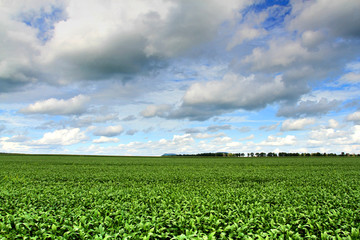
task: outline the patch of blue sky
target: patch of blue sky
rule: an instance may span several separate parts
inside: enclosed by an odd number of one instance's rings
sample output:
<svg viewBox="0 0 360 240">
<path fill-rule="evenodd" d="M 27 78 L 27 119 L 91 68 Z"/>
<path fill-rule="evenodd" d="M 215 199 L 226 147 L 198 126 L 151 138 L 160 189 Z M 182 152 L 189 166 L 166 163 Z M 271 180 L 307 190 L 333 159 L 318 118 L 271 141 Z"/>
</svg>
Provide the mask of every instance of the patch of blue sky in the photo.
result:
<svg viewBox="0 0 360 240">
<path fill-rule="evenodd" d="M 51 39 L 52 35 L 52 31 L 54 28 L 55 23 L 66 19 L 66 16 L 62 8 L 52 7 L 50 11 L 47 11 L 42 8 L 39 12 L 32 11 L 32 12 L 23 13 L 21 16 L 22 22 L 29 26 L 38 30 L 37 37 L 40 40 L 44 43 L 50 39 Z"/>
<path fill-rule="evenodd" d="M 266 30 L 272 30 L 273 28 L 277 28 L 282 27 L 286 16 L 290 14 L 292 9 L 289 0 L 265 0 L 256 3 L 252 5 L 247 8 L 242 12 L 244 16 L 253 12 L 255 13 L 259 13 L 264 11 L 268 11 L 268 16 L 264 22 L 262 23 L 262 27 Z"/>
<path fill-rule="evenodd" d="M 360 58 L 357 58 L 357 59 L 347 64 L 344 68 L 344 72 L 347 73 L 352 72 L 356 73 L 360 73 Z"/>
<path fill-rule="evenodd" d="M 251 10 L 256 12 L 257 13 L 258 13 L 270 7 L 275 6 L 288 6 L 290 5 L 290 1 L 288 0 L 261 0 L 263 1 L 259 1 L 254 4 L 250 6 Z"/>
</svg>

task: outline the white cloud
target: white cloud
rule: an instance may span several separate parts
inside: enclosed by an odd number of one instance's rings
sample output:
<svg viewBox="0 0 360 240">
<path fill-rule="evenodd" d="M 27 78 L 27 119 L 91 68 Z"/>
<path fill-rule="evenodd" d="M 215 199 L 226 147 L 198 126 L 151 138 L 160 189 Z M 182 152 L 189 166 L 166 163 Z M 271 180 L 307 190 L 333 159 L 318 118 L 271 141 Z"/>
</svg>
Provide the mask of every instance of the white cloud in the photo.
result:
<svg viewBox="0 0 360 240">
<path fill-rule="evenodd" d="M 355 126 L 351 129 L 353 130 L 352 133 L 351 137 L 354 144 L 360 144 L 360 126 L 358 125 Z"/>
<path fill-rule="evenodd" d="M 26 145 L 21 142 L 17 142 L 11 141 L 9 137 L 0 137 L 0 150 L 1 152 L 18 153 L 23 153 L 30 152 L 34 149 L 31 147 Z"/>
<path fill-rule="evenodd" d="M 260 130 L 271 131 L 276 130 L 279 125 L 279 123 L 275 123 L 277 124 L 268 125 L 259 127 Z"/>
<path fill-rule="evenodd" d="M 307 48 L 312 49 L 316 48 L 325 38 L 324 34 L 322 32 L 318 31 L 313 31 L 309 30 L 302 33 L 301 40 L 302 45 Z"/>
<path fill-rule="evenodd" d="M 0 11 L 0 84 L 0 133 L 10 138 L 0 140 L 1 149 L 36 151 L 79 151 L 66 144 L 84 140 L 89 131 L 98 137 L 83 144 L 92 144 L 89 150 L 103 153 L 152 155 L 167 152 L 187 153 L 226 151 L 230 152 L 306 149 L 355 149 L 359 138 L 360 117 L 355 112 L 344 119 L 356 123 L 352 128 L 349 122 L 339 123 L 335 120 L 347 114 L 351 102 L 356 107 L 359 94 L 359 40 L 360 4 L 358 0 L 330 1 L 291 1 L 284 6 L 274 3 L 265 4 L 249 0 L 210 1 L 136 0 L 131 1 L 63 0 L 49 1 L 43 0 L 2 0 Z M 263 131 L 280 131 L 298 131 L 295 136 L 273 135 L 262 141 Z M 332 119 L 316 128 L 310 127 L 318 121 L 307 117 L 330 114 Z M 277 116 L 303 119 L 289 119 L 278 125 L 263 126 L 279 122 L 273 114 L 278 110 Z M 133 136 L 123 136 L 120 144 L 98 144 L 103 143 L 117 143 L 120 139 L 113 137 L 125 133 Z M 237 131 L 255 131 L 244 136 Z M 86 131 L 68 127 L 88 127 Z M 202 122 L 178 121 L 179 118 Z M 119 124 L 127 120 L 125 130 Z M 157 117 L 165 118 L 160 125 Z M 29 116 L 18 113 L 39 114 Z M 45 135 L 43 129 L 51 129 Z M 177 131 L 191 134 L 180 135 Z M 167 137 L 171 131 L 174 137 Z M 31 141 L 24 135 L 36 140 Z"/>
<path fill-rule="evenodd" d="M 97 128 L 94 132 L 94 135 L 99 136 L 113 137 L 114 136 L 120 135 L 123 131 L 124 130 L 122 126 L 121 125 L 117 125 L 115 126 L 110 126 Z"/>
<path fill-rule="evenodd" d="M 166 116 L 167 112 L 171 109 L 171 106 L 167 104 L 162 104 L 160 105 L 151 105 L 147 106 L 145 110 L 144 110 L 140 113 L 142 116 L 147 118 L 152 117 L 159 116 L 157 117 L 162 117 Z"/>
<path fill-rule="evenodd" d="M 239 109 L 252 110 L 264 108 L 268 104 L 293 97 L 293 95 L 299 90 L 296 88 L 292 89 L 291 87 L 285 85 L 282 80 L 282 76 L 278 76 L 273 79 L 266 79 L 258 78 L 254 75 L 247 77 L 234 74 L 227 74 L 221 81 L 210 81 L 203 83 L 195 83 L 191 85 L 184 95 L 182 104 L 179 108 L 174 110 L 169 114 L 169 118 L 188 118 L 192 120 L 205 120 L 213 116 L 221 114 L 225 112 L 230 112 Z"/>
<path fill-rule="evenodd" d="M 266 31 L 262 29 L 258 29 L 249 27 L 242 27 L 244 28 L 240 28 L 235 34 L 227 46 L 227 50 L 229 51 L 236 46 L 241 44 L 245 41 L 248 41 L 259 37 L 265 34 L 266 32 Z"/>
<path fill-rule="evenodd" d="M 186 93 L 184 99 L 185 104 L 221 104 L 236 105 L 251 108 L 254 101 L 259 102 L 258 98 L 261 101 L 264 95 L 263 94 L 267 95 L 270 87 L 280 87 L 281 90 L 283 87 L 280 79 L 276 79 L 275 82 L 272 82 L 267 85 L 258 86 L 254 87 L 254 84 L 256 84 L 255 76 L 253 75 L 249 77 L 243 77 L 235 75 L 226 75 L 222 81 L 214 81 L 208 82 L 204 84 L 197 83 L 192 85 Z M 253 88 L 254 92 L 248 91 L 248 90 Z"/>
<path fill-rule="evenodd" d="M 345 71 L 348 73 L 346 73 L 340 77 L 339 81 L 343 84 L 356 84 L 360 82 L 360 62 L 358 61 L 348 63 L 345 67 Z"/>
<path fill-rule="evenodd" d="M 255 135 L 253 134 L 250 135 L 244 138 L 239 139 L 239 141 L 244 141 L 251 140 L 255 138 Z"/>
<path fill-rule="evenodd" d="M 38 50 L 39 44 L 36 37 L 36 31 L 23 23 L 17 22 L 12 14 L 12 10 L 4 2 L 0 8 L 0 38 L 2 42 L 0 46 L 0 79 L 1 83 L 0 88 L 0 92 L 12 91 L 15 88 L 22 85 L 35 82 L 38 80 L 35 73 L 37 72 L 34 66 L 33 61 Z M 7 4 L 12 5 L 12 2 Z"/>
<path fill-rule="evenodd" d="M 349 73 L 348 73 L 344 75 L 340 78 L 340 81 L 348 83 L 353 83 L 351 84 L 359 83 L 360 81 L 360 73 L 351 72 Z"/>
<path fill-rule="evenodd" d="M 112 114 L 105 114 L 97 115 L 101 113 L 97 112 L 93 115 L 84 115 L 76 117 L 72 119 L 71 120 L 72 123 L 79 126 L 88 126 L 94 123 L 102 123 L 111 122 L 119 120 L 118 114 L 110 113 Z"/>
<path fill-rule="evenodd" d="M 299 117 L 312 116 L 323 115 L 327 113 L 332 110 L 336 109 L 340 103 L 341 102 L 334 100 L 330 101 L 326 98 L 322 98 L 318 101 L 310 101 L 312 100 L 302 101 L 298 102 L 296 105 L 290 104 L 285 105 L 281 105 L 277 113 L 277 116 L 292 117 Z"/>
<path fill-rule="evenodd" d="M 191 136 L 190 134 L 186 134 L 182 135 L 174 135 L 172 140 L 171 143 L 172 144 L 180 144 L 180 145 L 193 143 L 194 141 L 194 140 Z"/>
<path fill-rule="evenodd" d="M 292 145 L 296 144 L 296 137 L 292 135 L 288 135 L 285 137 L 278 137 L 270 135 L 265 141 L 259 143 L 259 145 L 268 146 L 279 146 Z"/>
<path fill-rule="evenodd" d="M 295 131 L 304 130 L 304 128 L 315 123 L 316 122 L 315 119 L 303 118 L 301 119 L 294 119 L 296 120 L 290 119 L 286 120 L 282 123 L 281 130 L 282 131 Z"/>
<path fill-rule="evenodd" d="M 186 134 L 182 135 L 174 135 L 172 139 L 161 139 L 157 141 L 139 142 L 131 142 L 127 144 L 119 144 L 117 149 L 118 152 L 125 151 L 130 155 L 136 154 L 139 155 L 161 155 L 164 153 L 170 153 L 168 152 L 177 153 L 192 153 L 197 152 L 196 148 L 195 141 L 191 136 L 191 134 Z"/>
<path fill-rule="evenodd" d="M 214 134 L 204 133 L 199 133 L 194 136 L 194 137 L 198 139 L 205 139 L 217 137 L 222 137 L 226 135 L 223 133 Z"/>
<path fill-rule="evenodd" d="M 12 1 L 4 0 L 0 12 L 0 37 L 3 43 L 0 47 L 0 78 L 2 82 L 0 86 L 0 92 L 13 91 L 14 88 L 37 82 L 68 84 L 82 80 L 95 80 L 113 79 L 126 80 L 140 73 L 147 73 L 163 67 L 169 59 L 180 56 L 196 47 L 213 40 L 217 35 L 218 29 L 224 22 L 236 20 L 240 17 L 239 11 L 249 5 L 252 1 L 245 1 L 231 0 L 221 3 L 215 0 L 203 2 L 155 0 L 145 1 L 141 0 L 123 1 L 110 0 L 105 3 L 101 1 L 68 0 L 48 1 Z"/>
<path fill-rule="evenodd" d="M 293 9 L 293 14 L 297 16 L 290 22 L 289 26 L 291 30 L 314 30 L 323 29 L 331 32 L 334 36 L 351 37 L 359 37 L 360 32 L 357 23 L 360 22 L 360 17 L 358 13 L 360 12 L 360 5 L 359 1 L 355 0 L 332 1 L 322 0 L 316 1 L 292 1 Z"/>
<path fill-rule="evenodd" d="M 307 142 L 310 147 L 317 147 L 322 146 L 326 147 L 326 152 L 345 152 L 347 151 L 352 152 L 356 152 L 360 151 L 360 125 L 355 125 L 348 129 L 344 130 L 339 130 L 323 128 L 317 129 L 312 130 L 309 134 L 309 138 Z"/>
<path fill-rule="evenodd" d="M 37 145 L 61 145 L 63 146 L 68 145 L 72 145 L 83 141 L 87 139 L 87 137 L 84 132 L 83 132 L 78 128 L 70 128 L 66 129 L 56 130 L 52 132 L 45 133 L 41 139 L 32 141 L 32 144 Z"/>
<path fill-rule="evenodd" d="M 358 112 L 355 112 L 351 114 L 349 114 L 346 118 L 347 121 L 351 121 L 355 123 L 356 124 L 360 124 L 360 111 L 356 111 Z"/>
<path fill-rule="evenodd" d="M 93 140 L 93 143 L 116 143 L 120 141 L 118 138 L 113 138 L 102 136 L 100 138 L 96 139 Z"/>
<path fill-rule="evenodd" d="M 82 95 L 79 95 L 67 100 L 51 98 L 43 101 L 38 101 L 24 108 L 20 109 L 19 113 L 20 112 L 26 114 L 40 114 L 59 115 L 63 115 L 80 114 L 86 112 L 86 105 L 90 98 Z"/>
<path fill-rule="evenodd" d="M 339 125 L 339 124 L 336 120 L 332 119 L 331 118 L 328 122 L 329 126 L 329 128 L 333 128 L 334 129 L 338 127 Z"/>
<path fill-rule="evenodd" d="M 31 139 L 27 136 L 23 135 L 14 135 L 16 136 L 12 136 L 12 137 L 7 139 L 6 141 L 9 142 L 25 142 L 30 140 Z"/>
<path fill-rule="evenodd" d="M 66 70 L 64 76 L 73 80 L 75 75 L 78 79 L 102 79 L 122 75 L 131 75 L 151 70 L 160 66 L 162 61 L 178 56 L 198 45 L 212 40 L 216 35 L 219 25 L 238 16 L 235 12 L 246 5 L 248 1 L 227 1 L 223 3 L 213 0 L 205 2 L 173 1 L 154 0 L 148 1 L 114 1 L 110 0 L 105 3 L 98 1 L 70 1 L 66 7 L 67 19 L 55 24 L 53 37 L 42 50 L 42 60 L 52 67 L 60 68 Z"/>
<path fill-rule="evenodd" d="M 313 57 L 305 48 L 303 48 L 299 42 L 291 41 L 284 39 L 278 39 L 269 41 L 269 48 L 258 47 L 253 50 L 251 55 L 246 56 L 242 61 L 243 64 L 250 66 L 253 71 L 278 71 L 290 67 L 296 63 L 300 60 L 305 59 L 309 59 Z"/>
<path fill-rule="evenodd" d="M 326 141 L 338 141 L 338 143 L 342 143 L 341 142 L 344 144 L 348 143 L 348 132 L 344 131 L 331 129 L 322 128 L 320 129 L 316 129 L 311 131 L 309 134 L 311 140 L 319 141 L 319 142 L 323 143 Z"/>
<path fill-rule="evenodd" d="M 351 62 L 346 65 L 346 69 L 349 71 L 353 71 L 360 72 L 360 61 L 353 61 L 355 62 Z"/>
<path fill-rule="evenodd" d="M 227 136 L 221 136 L 223 137 L 218 137 L 214 139 L 211 141 L 213 145 L 214 144 L 220 146 L 221 146 L 228 143 L 232 142 L 232 138 L 231 138 Z"/>
</svg>

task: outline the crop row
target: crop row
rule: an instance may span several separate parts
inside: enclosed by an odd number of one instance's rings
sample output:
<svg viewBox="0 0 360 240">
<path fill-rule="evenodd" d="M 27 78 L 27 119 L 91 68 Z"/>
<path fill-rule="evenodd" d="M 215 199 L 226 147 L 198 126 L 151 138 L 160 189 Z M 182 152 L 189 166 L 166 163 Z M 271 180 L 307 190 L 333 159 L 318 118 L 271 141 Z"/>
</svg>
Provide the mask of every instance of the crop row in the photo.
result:
<svg viewBox="0 0 360 240">
<path fill-rule="evenodd" d="M 358 158 L 346 159 L 267 159 L 163 158 L 127 158 L 40 156 L 17 156 L 0 159 L 3 167 L 0 171 L 0 239 L 143 239 L 276 239 L 280 238 L 293 239 L 358 239 L 360 226 L 360 163 Z"/>
</svg>

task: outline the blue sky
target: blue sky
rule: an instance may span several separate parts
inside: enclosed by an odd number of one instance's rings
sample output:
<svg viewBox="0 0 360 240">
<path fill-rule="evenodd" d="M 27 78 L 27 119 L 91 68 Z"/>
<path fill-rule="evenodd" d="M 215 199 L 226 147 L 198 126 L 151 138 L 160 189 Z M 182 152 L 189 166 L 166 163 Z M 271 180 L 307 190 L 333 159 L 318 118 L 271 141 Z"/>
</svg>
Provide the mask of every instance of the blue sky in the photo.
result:
<svg viewBox="0 0 360 240">
<path fill-rule="evenodd" d="M 237 152 L 340 152 L 360 153 L 360 2 L 356 0 L 332 1 L 290 1 L 230 0 L 225 2 L 213 1 L 168 1 L 162 0 L 140 1 L 80 1 L 65 0 L 49 1 L 42 0 L 20 1 L 0 0 L 0 152 L 129 155 L 160 155 L 164 153 Z"/>
</svg>

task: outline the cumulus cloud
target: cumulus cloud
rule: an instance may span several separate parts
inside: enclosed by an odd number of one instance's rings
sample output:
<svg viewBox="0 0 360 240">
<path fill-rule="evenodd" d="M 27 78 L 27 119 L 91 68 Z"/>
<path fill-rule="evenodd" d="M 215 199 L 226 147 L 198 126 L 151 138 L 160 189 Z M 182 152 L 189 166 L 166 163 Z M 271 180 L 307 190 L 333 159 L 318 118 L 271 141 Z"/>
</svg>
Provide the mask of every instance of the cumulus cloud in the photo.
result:
<svg viewBox="0 0 360 240">
<path fill-rule="evenodd" d="M 231 0 L 223 2 L 213 0 L 205 1 L 142 0 L 124 1 L 43 0 L 29 1 L 22 0 L 16 1 L 4 0 L 0 12 L 0 82 L 0 98 L 2 103 L 9 99 L 17 105 L 1 105 L 1 120 L 5 120 L 7 134 L 15 132 L 13 128 L 20 126 L 29 129 L 30 136 L 37 130 L 25 122 L 34 120 L 20 114 L 21 120 L 14 119 L 18 113 L 11 110 L 12 106 L 22 106 L 24 98 L 28 105 L 18 111 L 25 114 L 66 115 L 52 119 L 46 128 L 58 129 L 59 125 L 78 127 L 94 125 L 87 130 L 98 136 L 92 147 L 106 151 L 105 146 L 97 143 L 117 140 L 113 137 L 125 132 L 120 125 L 115 126 L 119 120 L 126 121 L 130 129 L 139 127 L 131 124 L 143 124 L 143 131 L 158 133 L 154 117 L 200 121 L 227 114 L 212 120 L 225 125 L 213 125 L 189 129 L 186 121 L 169 121 L 165 126 L 172 131 L 185 131 L 191 135 L 177 135 L 172 139 L 154 140 L 154 134 L 149 135 L 150 142 L 119 144 L 115 152 L 136 149 L 146 155 L 147 150 L 170 152 L 211 150 L 254 150 L 277 148 L 276 141 L 286 146 L 295 141 L 297 145 L 302 141 L 291 137 L 272 136 L 260 143 L 257 134 L 253 134 L 255 143 L 246 145 L 234 140 L 217 131 L 279 130 L 284 131 L 306 130 L 317 121 L 307 117 L 318 116 L 337 110 L 340 100 L 344 102 L 343 108 L 349 108 L 352 100 L 358 99 L 359 68 L 360 37 L 359 0 L 349 0 L 329 2 L 325 0 L 268 2 Z M 356 112 L 346 117 L 347 121 L 354 122 L 353 131 L 338 132 L 334 129 L 346 129 L 346 122 L 340 126 L 335 120 L 329 122 L 318 135 L 344 141 L 349 144 L 355 145 L 359 138 L 357 127 L 360 121 Z M 262 108 L 267 108 L 264 112 L 270 119 L 274 110 L 278 109 L 277 116 L 295 118 L 284 121 L 281 127 L 274 126 L 258 126 L 263 124 L 249 119 Z M 47 133 L 42 138 L 30 143 L 60 142 L 60 147 L 76 128 L 68 128 Z M 2 144 L 10 149 L 19 149 L 20 143 L 15 138 L 3 139 Z M 324 140 L 313 132 L 310 141 L 324 144 Z M 92 108 L 88 108 L 89 98 L 84 95 L 92 96 Z M 134 135 L 137 130 L 127 130 L 125 134 Z M 239 125 L 248 119 L 250 127 Z M 38 89 L 57 89 L 48 92 Z M 152 104 L 141 109 L 145 102 Z M 352 136 L 343 139 L 342 133 Z M 46 120 L 38 125 L 46 126 Z M 16 95 L 11 91 L 22 91 Z M 58 98 L 53 96 L 75 96 Z"/>
<path fill-rule="evenodd" d="M 348 64 L 347 65 L 345 69 L 346 69 L 347 73 L 342 76 L 341 75 L 340 82 L 345 83 L 355 84 L 360 82 L 360 62 L 356 61 L 357 62 L 352 62 Z"/>
<path fill-rule="evenodd" d="M 120 141 L 118 138 L 113 138 L 102 136 L 100 138 L 96 139 L 93 140 L 93 143 L 116 143 Z"/>
<path fill-rule="evenodd" d="M 297 120 L 290 119 L 286 120 L 282 123 L 281 130 L 282 131 L 295 131 L 304 130 L 304 128 L 315 123 L 316 121 L 313 119 L 307 118 L 303 118 L 301 119 L 295 119 Z"/>
<path fill-rule="evenodd" d="M 241 1 L 231 0 L 223 3 L 213 0 L 205 2 L 155 0 L 147 1 L 136 0 L 132 1 L 121 1 L 111 0 L 106 2 L 73 0 L 67 1 L 19 1 L 15 3 L 6 0 L 0 11 L 0 37 L 3 43 L 0 47 L 0 79 L 2 83 L 0 87 L 0 92 L 12 91 L 17 87 L 36 82 L 49 82 L 59 84 L 65 84 L 81 80 L 128 79 L 139 73 L 146 73 L 152 70 L 162 68 L 167 65 L 167 60 L 179 56 L 199 45 L 210 41 L 217 36 L 217 30 L 224 22 L 234 20 L 240 16 L 236 13 L 250 4 L 250 1 Z"/>
<path fill-rule="evenodd" d="M 110 147 L 106 149 L 107 152 L 112 151 L 115 153 L 122 152 L 128 155 L 161 155 L 166 152 L 183 153 L 191 153 L 196 152 L 196 147 L 194 147 L 195 140 L 191 136 L 190 134 L 185 134 L 183 135 L 174 135 L 171 139 L 167 139 L 163 138 L 157 141 L 137 142 L 138 141 L 131 142 L 124 144 L 120 144 L 114 147 Z M 92 151 L 100 152 L 104 149 L 100 147 L 94 147 L 94 145 L 91 150 Z"/>
<path fill-rule="evenodd" d="M 262 47 L 258 47 L 253 50 L 251 54 L 245 57 L 242 61 L 243 64 L 250 66 L 252 71 L 267 71 L 269 72 L 282 70 L 287 67 L 291 67 L 299 61 L 305 59 L 309 59 L 313 57 L 305 48 L 303 48 L 299 42 L 289 41 L 286 39 L 280 39 L 276 40 L 270 40 L 268 48 Z"/>
<path fill-rule="evenodd" d="M 23 135 L 17 135 L 13 136 L 7 140 L 5 141 L 10 142 L 23 142 L 28 141 L 31 139 L 27 136 Z"/>
<path fill-rule="evenodd" d="M 243 138 L 239 139 L 239 141 L 244 141 L 251 140 L 255 138 L 255 136 L 256 135 L 252 134 L 248 136 Z"/>
<path fill-rule="evenodd" d="M 154 1 L 109 1 L 105 4 L 95 1 L 70 1 L 66 7 L 67 19 L 59 22 L 55 25 L 53 38 L 48 42 L 43 52 L 43 59 L 51 65 L 57 65 L 81 79 L 101 79 L 115 77 L 120 75 L 127 76 L 161 67 L 165 59 L 174 57 L 200 44 L 208 41 L 216 36 L 216 31 L 220 24 L 229 19 L 233 18 L 233 10 L 244 7 L 241 1 L 228 1 L 222 4 L 216 1 L 200 2 L 152 0 Z"/>
<path fill-rule="evenodd" d="M 22 142 L 17 142 L 11 141 L 11 138 L 7 137 L 0 137 L 0 151 L 3 152 L 10 152 L 21 153 L 28 152 L 34 149 L 33 148 L 33 147 L 28 146 L 21 143 Z"/>
<path fill-rule="evenodd" d="M 170 1 L 155 0 L 151 1 L 109 1 L 105 4 L 97 1 L 59 1 L 55 3 L 28 4 L 21 12 L 18 7 L 2 16 L 7 20 L 12 22 L 3 26 L 9 32 L 11 28 L 18 34 L 26 32 L 27 38 L 10 39 L 8 43 L 15 44 L 9 51 L 16 49 L 22 49 L 21 59 L 10 61 L 9 54 L 4 54 L 4 60 L 0 68 L 4 70 L 2 85 L 4 89 L 16 82 L 22 85 L 26 82 L 48 81 L 65 84 L 75 81 L 91 79 L 96 80 L 113 79 L 126 81 L 138 74 L 148 73 L 152 70 L 166 67 L 169 61 L 190 52 L 203 44 L 208 43 L 219 37 L 218 30 L 227 22 L 229 27 L 235 34 L 223 37 L 229 49 L 270 33 L 272 28 L 265 29 L 269 19 L 277 17 L 283 19 L 285 28 L 281 30 L 288 33 L 266 38 L 252 46 L 247 44 L 245 52 L 234 58 L 234 72 L 243 72 L 247 77 L 229 73 L 221 80 L 193 83 L 185 93 L 181 107 L 176 111 L 169 112 L 160 105 L 149 106 L 143 113 L 145 117 L 158 116 L 172 118 L 188 118 L 192 120 L 203 120 L 237 109 L 256 110 L 278 101 L 299 99 L 301 95 L 310 91 L 307 81 L 325 78 L 329 69 L 339 69 L 343 63 L 352 58 L 357 49 L 353 42 L 347 42 L 352 46 L 347 48 L 340 42 L 336 42 L 336 36 L 348 36 L 357 37 L 357 24 L 352 24 L 359 5 L 357 1 L 347 0 L 345 4 L 335 3 L 327 4 L 322 1 L 307 3 L 291 3 L 293 11 L 289 11 L 290 6 L 272 6 L 260 13 L 252 11 L 240 16 L 239 12 L 255 2 L 248 1 L 228 1 L 221 3 L 214 1 L 203 3 L 188 1 Z M 40 29 L 32 20 L 43 17 L 50 23 L 42 31 L 50 32 L 48 37 L 39 39 Z M 325 14 L 317 14 L 325 5 L 327 10 Z M 45 17 L 52 16 L 57 12 L 61 13 L 52 20 Z M 328 31 L 335 35 L 329 41 Z M 340 24 L 348 24 L 345 29 L 339 28 Z M 322 44 L 326 40 L 337 44 Z M 353 74 L 346 79 L 358 79 Z M 37 9 L 44 9 L 46 14 Z M 240 24 L 233 24 L 241 19 Z M 224 99 L 227 94 L 230 100 Z M 15 15 L 22 17 L 14 19 Z M 219 102 L 213 102 L 218 97 Z M 12 76 L 19 73 L 19 77 Z"/>
<path fill-rule="evenodd" d="M 259 144 L 259 145 L 268 146 L 277 146 L 292 145 L 296 144 L 296 137 L 292 135 L 288 135 L 285 137 L 280 137 L 272 136 L 268 136 L 268 138 L 264 141 L 260 143 Z"/>
<path fill-rule="evenodd" d="M 46 35 L 51 35 L 53 24 L 57 19 L 55 12 L 61 13 L 57 11 L 63 7 L 61 1 L 52 2 L 48 1 L 17 1 L 15 2 L 6 0 L 2 2 L 0 10 L 0 39 L 2 39 L 2 43 L 0 46 L 0 93 L 17 90 L 18 88 L 31 83 L 35 83 L 42 80 L 42 67 L 39 61 L 40 52 L 43 46 L 42 40 L 48 36 Z"/>
<path fill-rule="evenodd" d="M 131 135 L 131 136 L 137 133 L 139 131 L 135 129 L 131 129 L 127 131 L 126 134 L 127 135 Z"/>
<path fill-rule="evenodd" d="M 330 128 L 324 128 L 316 129 L 312 130 L 309 134 L 309 138 L 307 142 L 308 146 L 313 147 L 317 147 L 321 146 L 327 148 L 324 150 L 331 152 L 345 152 L 343 151 L 355 152 L 355 153 L 359 151 L 360 135 L 360 125 L 355 125 L 348 129 L 342 130 L 337 130 Z"/>
<path fill-rule="evenodd" d="M 72 123 L 78 126 L 88 126 L 94 123 L 102 123 L 111 122 L 119 120 L 119 118 L 117 114 L 111 113 L 112 114 L 96 115 L 91 115 L 79 116 L 75 117 L 72 119 L 71 120 Z"/>
<path fill-rule="evenodd" d="M 340 81 L 344 82 L 349 83 L 355 84 L 360 82 L 360 73 L 357 73 L 351 72 L 349 73 L 348 73 L 344 75 L 340 78 Z"/>
<path fill-rule="evenodd" d="M 255 45 L 250 54 L 240 58 L 234 66 L 243 73 L 253 73 L 256 79 L 259 74 L 269 74 L 267 75 L 281 74 L 283 85 L 287 87 L 292 87 L 291 91 L 293 98 L 281 98 L 285 103 L 284 108 L 279 111 L 279 115 L 291 117 L 312 116 L 316 111 L 310 112 L 307 106 L 311 104 L 310 102 L 304 102 L 295 107 L 300 113 L 289 107 L 293 104 L 294 100 L 300 99 L 302 95 L 311 91 L 310 87 L 312 82 L 332 78 L 339 75 L 343 69 L 345 63 L 356 59 L 359 48 L 358 41 L 360 36 L 359 25 L 354 19 L 360 18 L 357 13 L 360 5 L 356 0 L 348 0 L 344 3 L 340 2 L 328 4 L 326 1 L 296 2 L 291 2 L 292 10 L 287 17 L 284 18 L 285 30 L 289 33 L 296 33 L 292 38 L 282 34 L 277 37 L 264 40 L 264 44 Z M 330 106 L 335 103 L 330 101 L 320 100 L 313 109 L 319 109 L 321 113 L 326 113 L 331 109 Z M 357 72 L 349 73 L 342 77 L 348 81 L 357 82 Z M 356 50 L 349 51 L 349 46 Z M 273 94 L 275 97 L 278 91 L 274 91 Z M 267 103 L 271 103 L 270 99 Z"/>
<path fill-rule="evenodd" d="M 313 130 L 309 133 L 310 139 L 314 144 L 317 141 L 323 143 L 326 141 L 338 141 L 338 143 L 340 143 L 344 144 L 348 143 L 348 132 L 344 131 L 331 129 L 322 128 L 320 129 Z"/>
<path fill-rule="evenodd" d="M 240 28 L 235 34 L 228 44 L 227 46 L 227 50 L 230 50 L 236 46 L 243 43 L 244 41 L 248 41 L 259 37 L 266 34 L 266 31 L 263 29 L 259 29 L 246 26 L 244 27 L 240 27 Z"/>
<path fill-rule="evenodd" d="M 230 112 L 237 109 L 252 110 L 260 109 L 265 107 L 269 104 L 285 99 L 292 99 L 297 89 L 290 86 L 286 86 L 282 80 L 282 76 L 278 76 L 273 79 L 256 79 L 254 75 L 248 77 L 244 77 L 236 74 L 227 74 L 222 80 L 197 83 L 192 84 L 184 95 L 182 104 L 179 108 L 174 110 L 169 114 L 168 118 L 188 118 L 191 120 L 205 120 L 209 118 L 226 112 Z"/>
<path fill-rule="evenodd" d="M 324 34 L 320 31 L 313 31 L 309 30 L 302 33 L 301 40 L 301 44 L 305 47 L 312 50 L 317 49 L 317 46 L 325 40 L 325 38 Z"/>
<path fill-rule="evenodd" d="M 277 123 L 275 124 L 263 126 L 260 126 L 259 128 L 260 130 L 271 131 L 277 129 L 277 128 L 279 125 L 279 123 Z"/>
<path fill-rule="evenodd" d="M 291 117 L 296 118 L 300 117 L 317 116 L 325 114 L 332 110 L 336 109 L 340 103 L 339 101 L 335 100 L 330 101 L 324 98 L 323 98 L 318 101 L 313 101 L 309 100 L 305 101 L 301 101 L 296 105 L 295 106 L 291 105 L 282 105 L 279 109 L 276 116 Z"/>
<path fill-rule="evenodd" d="M 37 41 L 35 32 L 29 27 L 24 24 L 16 22 L 9 17 L 4 9 L 5 8 L 0 8 L 0 38 L 2 39 L 2 43 L 0 46 L 0 92 L 12 91 L 16 88 L 25 84 L 36 82 L 38 80 L 36 74 L 36 69 L 33 65 L 32 61 L 37 51 Z M 8 29 L 10 25 L 12 28 Z"/>
<path fill-rule="evenodd" d="M 331 118 L 328 122 L 329 126 L 328 124 L 329 128 L 333 128 L 334 129 L 338 127 L 339 125 L 339 124 L 336 120 L 332 119 Z"/>
<path fill-rule="evenodd" d="M 251 128 L 246 126 L 244 126 L 237 129 L 241 132 L 250 132 L 251 130 Z"/>
<path fill-rule="evenodd" d="M 150 105 L 145 108 L 140 114 L 144 117 L 148 118 L 153 117 L 165 117 L 171 108 L 171 106 L 167 104 L 162 104 L 160 105 Z"/>
<path fill-rule="evenodd" d="M 19 113 L 20 112 L 26 114 L 38 114 L 61 115 L 65 115 L 80 114 L 86 112 L 86 103 L 90 100 L 88 96 L 79 95 L 67 100 L 62 99 L 58 99 L 52 98 L 42 101 L 38 101 L 24 108 L 20 109 Z"/>
<path fill-rule="evenodd" d="M 203 139 L 214 138 L 223 137 L 226 135 L 223 133 L 214 134 L 204 133 L 199 133 L 194 136 L 194 137 L 198 139 Z"/>
<path fill-rule="evenodd" d="M 41 139 L 32 141 L 32 144 L 37 145 L 61 145 L 63 146 L 68 145 L 72 145 L 83 141 L 87 139 L 87 135 L 78 128 L 69 128 L 67 129 L 56 130 L 52 132 L 45 133 Z"/>
<path fill-rule="evenodd" d="M 346 118 L 347 121 L 350 121 L 355 123 L 356 124 L 360 124 L 360 111 L 358 111 L 351 114 L 349 114 Z"/>
<path fill-rule="evenodd" d="M 293 8 L 293 12 L 296 16 L 289 25 L 289 29 L 306 30 L 312 30 L 325 29 L 335 36 L 339 36 L 349 38 L 360 37 L 360 29 L 358 24 L 360 21 L 360 17 L 358 13 L 360 10 L 360 3 L 356 0 L 333 1 L 329 2 L 325 0 L 307 2 L 299 1 L 292 2 Z"/>
<path fill-rule="evenodd" d="M 112 137 L 119 135 L 123 132 L 123 127 L 121 125 L 117 125 L 115 126 L 101 127 L 96 129 L 93 133 L 95 136 L 99 136 Z"/>
</svg>

